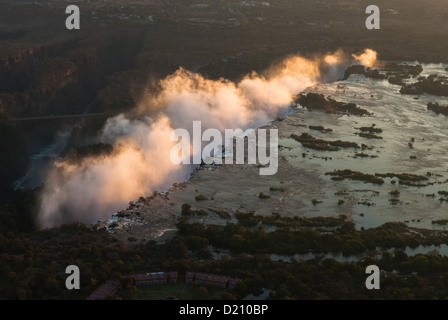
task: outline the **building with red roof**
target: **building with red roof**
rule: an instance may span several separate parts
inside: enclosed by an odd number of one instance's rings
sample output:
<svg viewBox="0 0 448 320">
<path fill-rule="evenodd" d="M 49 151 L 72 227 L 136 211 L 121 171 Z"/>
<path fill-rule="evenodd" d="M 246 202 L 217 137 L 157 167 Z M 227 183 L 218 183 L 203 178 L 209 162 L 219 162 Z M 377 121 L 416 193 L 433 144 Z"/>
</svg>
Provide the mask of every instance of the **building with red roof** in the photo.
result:
<svg viewBox="0 0 448 320">
<path fill-rule="evenodd" d="M 169 274 L 165 272 L 152 272 L 154 273 L 136 274 L 131 276 L 134 280 L 136 286 L 146 286 L 150 285 L 167 284 Z"/>
<path fill-rule="evenodd" d="M 211 286 L 219 288 L 234 288 L 237 283 L 241 281 L 240 279 L 236 279 L 226 276 L 211 274 L 195 272 L 187 272 L 186 275 L 185 281 L 187 284 L 195 282 L 198 282 L 199 285 L 206 286 Z"/>
<path fill-rule="evenodd" d="M 94 291 L 93 293 L 86 298 L 86 300 L 103 300 L 109 295 L 115 294 L 115 293 L 120 289 L 121 285 L 120 281 L 116 280 L 108 280 Z"/>
</svg>

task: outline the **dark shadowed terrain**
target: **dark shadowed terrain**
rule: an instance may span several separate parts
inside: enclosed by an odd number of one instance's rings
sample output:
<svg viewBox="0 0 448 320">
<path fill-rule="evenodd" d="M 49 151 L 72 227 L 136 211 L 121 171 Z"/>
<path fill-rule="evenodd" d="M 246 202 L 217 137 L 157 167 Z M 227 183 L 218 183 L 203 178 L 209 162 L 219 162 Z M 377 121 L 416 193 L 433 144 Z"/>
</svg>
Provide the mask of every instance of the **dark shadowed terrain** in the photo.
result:
<svg viewBox="0 0 448 320">
<path fill-rule="evenodd" d="M 81 30 L 66 30 L 66 0 L 32 1 L 0 0 L 0 299 L 84 299 L 108 279 L 119 280 L 123 288 L 105 299 L 162 299 L 169 295 L 189 299 L 239 299 L 259 297 L 270 299 L 442 299 L 448 298 L 447 248 L 448 240 L 446 210 L 448 201 L 445 156 L 447 112 L 448 8 L 445 0 L 380 0 L 381 30 L 367 30 L 365 8 L 374 3 L 370 0 L 277 0 L 255 1 L 217 0 L 93 0 L 76 2 L 81 11 Z M 107 158 L 116 151 L 110 143 L 98 143 L 98 136 L 110 116 L 125 112 L 131 120 L 141 116 L 138 103 L 162 90 L 160 81 L 181 67 L 214 80 L 222 78 L 237 81 L 253 71 L 263 75 L 270 66 L 294 54 L 310 58 L 341 50 L 348 55 L 362 53 L 365 48 L 375 49 L 379 60 L 398 62 L 378 71 L 357 66 L 347 69 L 344 81 L 315 87 L 296 97 L 293 113 L 266 126 L 280 130 L 280 164 L 277 176 L 260 178 L 257 166 L 202 166 L 185 182 L 176 184 L 167 192 L 155 192 L 130 201 L 129 207 L 111 214 L 111 218 L 94 225 L 74 223 L 40 231 L 37 217 L 49 163 L 66 156 L 70 164 L 78 164 L 88 157 Z M 241 280 L 235 288 L 217 289 L 198 284 L 184 285 L 186 272 L 192 270 L 230 276 Z M 180 284 L 138 288 L 128 274 L 178 270 Z M 76 263 L 82 271 L 81 290 L 68 292 L 65 287 L 65 266 Z M 365 290 L 365 267 L 375 263 L 382 271 L 382 291 Z M 160 111 L 150 103 L 145 112 L 151 116 Z M 32 189 L 22 182 L 34 171 Z M 397 64 L 405 61 L 416 64 L 410 67 Z"/>
</svg>

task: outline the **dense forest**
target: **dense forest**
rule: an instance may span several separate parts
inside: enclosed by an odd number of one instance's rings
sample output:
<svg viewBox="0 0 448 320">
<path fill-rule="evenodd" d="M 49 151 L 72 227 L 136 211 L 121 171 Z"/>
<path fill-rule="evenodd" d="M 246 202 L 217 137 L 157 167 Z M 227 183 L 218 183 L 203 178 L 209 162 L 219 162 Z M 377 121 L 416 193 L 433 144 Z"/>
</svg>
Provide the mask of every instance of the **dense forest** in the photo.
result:
<svg viewBox="0 0 448 320">
<path fill-rule="evenodd" d="M 342 2 L 297 0 L 272 0 L 269 8 L 238 6 L 239 1 L 219 1 L 199 9 L 194 1 L 157 1 L 158 5 L 147 7 L 147 3 L 127 2 L 120 6 L 103 1 L 81 2 L 83 25 L 81 33 L 68 35 L 63 27 L 64 11 L 59 8 L 38 4 L 26 7 L 7 0 L 0 4 L 0 40 L 0 60 L 2 64 L 0 86 L 0 300 L 84 299 L 108 279 L 119 279 L 123 288 L 109 299 L 141 299 L 141 294 L 126 274 L 176 270 L 181 275 L 190 270 L 231 276 L 243 280 L 233 289 L 225 289 L 214 295 L 198 294 L 200 299 L 241 299 L 251 294 L 257 296 L 267 289 L 269 299 L 448 299 L 448 257 L 435 252 L 409 256 L 405 249 L 419 246 L 448 244 L 448 236 L 443 232 L 413 229 L 401 223 L 389 223 L 376 228 L 360 229 L 347 217 L 290 218 L 277 213 L 261 216 L 251 212 L 216 212 L 229 221 L 224 225 L 204 225 L 193 220 L 200 213 L 187 204 L 180 208 L 176 235 L 164 242 L 149 241 L 141 242 L 131 236 L 124 243 L 104 228 L 77 223 L 41 230 L 38 225 L 39 190 L 13 190 L 8 185 L 25 174 L 33 143 L 35 148 L 50 143 L 59 126 L 46 124 L 24 125 L 19 129 L 7 118 L 27 116 L 80 113 L 90 104 L 90 112 L 113 113 L 132 110 L 141 101 L 158 92 L 158 81 L 181 67 L 200 73 L 207 78 L 238 80 L 253 71 L 261 73 L 273 63 L 294 54 L 311 57 L 344 48 L 347 53 L 359 52 L 367 47 L 375 48 L 382 60 L 436 62 L 447 61 L 446 22 L 448 15 L 444 0 L 432 0 L 431 5 L 418 1 L 390 0 L 387 6 L 399 9 L 399 14 L 383 9 L 381 30 L 373 33 L 365 29 L 365 7 L 371 3 L 367 0 Z M 107 144 L 90 144 L 104 124 L 105 119 L 89 119 L 84 126 L 74 129 L 64 153 L 74 162 L 93 154 L 111 154 L 113 147 Z M 298 96 L 310 110 L 317 107 L 333 112 L 338 109 L 364 115 L 365 110 L 316 95 Z M 447 96 L 444 80 L 429 76 L 403 89 L 405 93 L 427 92 Z M 65 286 L 67 265 L 77 265 L 81 272 L 81 290 L 67 290 Z M 381 290 L 367 290 L 365 268 L 374 263 L 381 271 Z M 353 262 L 344 262 L 328 257 L 328 253 L 360 256 Z M 293 255 L 312 253 L 314 258 L 296 261 Z M 209 246 L 227 253 L 215 260 Z M 289 255 L 290 259 L 272 260 L 272 254 Z M 402 78 L 394 77 L 391 83 L 402 85 Z M 435 112 L 443 111 L 441 106 L 430 105 Z M 213 22 L 200 22 L 203 17 L 212 18 Z M 149 15 L 154 18 L 154 24 L 146 19 Z"/>
<path fill-rule="evenodd" d="M 188 221 L 194 213 L 185 211 L 180 216 L 177 235 L 163 243 L 153 241 L 124 243 L 113 237 L 106 229 L 75 223 L 52 229 L 37 230 L 33 216 L 27 213 L 35 212 L 36 201 L 34 192 L 14 192 L 14 201 L 2 201 L 0 212 L 1 225 L 0 242 L 0 299 L 84 299 L 102 283 L 109 279 L 118 279 L 122 281 L 122 289 L 110 299 L 139 299 L 138 291 L 126 275 L 141 272 L 175 270 L 182 274 L 189 270 L 233 276 L 242 280 L 233 290 L 223 290 L 218 294 L 213 295 L 213 299 L 241 299 L 250 294 L 258 295 L 265 289 L 269 290 L 268 299 L 444 299 L 448 297 L 448 258 L 435 252 L 408 256 L 404 250 L 407 246 L 448 243 L 447 236 L 434 233 L 412 233 L 404 225 L 393 223 L 376 228 L 357 230 L 352 222 L 343 216 L 336 218 L 287 218 L 275 213 L 267 217 L 246 213 L 237 212 L 238 223 L 228 223 L 224 226 L 204 225 Z M 65 268 L 73 263 L 81 269 L 81 290 L 70 290 L 65 289 Z M 365 286 L 365 268 L 373 263 L 381 269 L 381 290 L 367 290 Z M 275 261 L 269 257 L 273 253 L 290 254 L 312 252 L 316 257 L 306 260 Z M 342 252 L 346 255 L 360 253 L 365 255 L 355 262 L 343 262 L 324 256 L 329 252 Z M 217 260 L 213 259 L 208 249 L 209 245 L 231 252 Z M 265 232 L 263 225 L 278 226 L 274 232 Z M 204 300 L 210 297 L 200 296 Z"/>
</svg>

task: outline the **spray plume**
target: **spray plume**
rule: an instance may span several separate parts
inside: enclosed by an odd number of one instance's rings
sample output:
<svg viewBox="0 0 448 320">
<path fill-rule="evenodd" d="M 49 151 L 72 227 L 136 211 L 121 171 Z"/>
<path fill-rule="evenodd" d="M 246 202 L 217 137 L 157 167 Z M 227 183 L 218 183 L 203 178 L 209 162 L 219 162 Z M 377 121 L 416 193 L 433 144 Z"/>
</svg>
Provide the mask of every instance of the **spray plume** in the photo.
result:
<svg viewBox="0 0 448 320">
<path fill-rule="evenodd" d="M 139 111 L 160 110 L 155 118 L 145 117 L 132 120 L 123 115 L 108 119 L 102 131 L 100 141 L 114 145 L 114 151 L 109 155 L 84 158 L 81 162 L 74 162 L 66 159 L 56 163 L 45 184 L 41 195 L 39 219 L 41 227 L 52 227 L 64 223 L 78 221 L 90 223 L 110 217 L 111 213 L 122 208 L 131 200 L 150 194 L 153 190 L 167 190 L 173 183 L 186 180 L 193 168 L 189 166 L 174 165 L 170 160 L 170 151 L 175 142 L 170 142 L 170 135 L 173 129 L 180 128 L 191 129 L 193 121 L 201 121 L 203 130 L 213 128 L 221 130 L 238 128 L 245 129 L 259 126 L 286 112 L 292 101 L 293 95 L 319 82 L 322 78 L 322 64 L 327 67 L 326 72 L 335 72 L 349 59 L 341 52 L 310 60 L 295 56 L 287 59 L 269 70 L 264 77 L 254 72 L 236 83 L 223 79 L 210 81 L 199 74 L 182 69 L 160 81 L 161 90 L 156 96 L 141 101 L 138 107 Z"/>
<path fill-rule="evenodd" d="M 377 52 L 371 49 L 365 49 L 363 54 L 358 55 L 354 54 L 351 56 L 357 60 L 364 66 L 366 67 L 370 67 L 374 66 L 376 61 L 377 61 Z"/>
</svg>

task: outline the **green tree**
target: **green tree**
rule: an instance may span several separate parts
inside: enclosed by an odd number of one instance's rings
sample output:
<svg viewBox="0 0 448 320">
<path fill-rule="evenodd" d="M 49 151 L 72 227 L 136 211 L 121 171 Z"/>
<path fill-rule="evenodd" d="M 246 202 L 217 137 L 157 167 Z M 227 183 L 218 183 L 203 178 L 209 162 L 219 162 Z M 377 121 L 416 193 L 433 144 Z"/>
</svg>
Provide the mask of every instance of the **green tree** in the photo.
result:
<svg viewBox="0 0 448 320">
<path fill-rule="evenodd" d="M 206 287 L 202 286 L 201 285 L 198 289 L 198 293 L 200 298 L 203 299 L 207 299 L 209 295 L 208 289 Z"/>
</svg>

